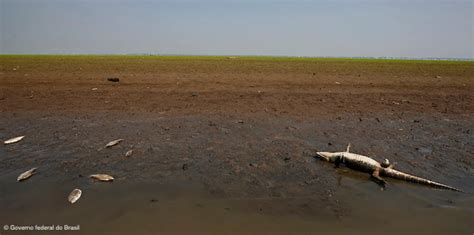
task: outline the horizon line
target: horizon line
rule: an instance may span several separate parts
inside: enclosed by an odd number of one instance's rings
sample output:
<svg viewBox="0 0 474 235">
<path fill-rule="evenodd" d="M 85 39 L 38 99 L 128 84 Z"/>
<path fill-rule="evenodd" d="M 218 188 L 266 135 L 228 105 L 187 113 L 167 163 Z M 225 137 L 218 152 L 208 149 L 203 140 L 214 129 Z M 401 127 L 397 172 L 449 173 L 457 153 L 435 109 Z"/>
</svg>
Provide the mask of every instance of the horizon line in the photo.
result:
<svg viewBox="0 0 474 235">
<path fill-rule="evenodd" d="M 0 53 L 0 56 L 160 56 L 167 57 L 165 56 L 186 57 L 237 57 L 256 57 L 291 58 L 295 58 L 318 59 L 369 59 L 392 60 L 423 60 L 430 61 L 428 60 L 439 61 L 474 61 L 474 58 L 441 57 L 408 57 L 386 56 L 302 56 L 280 55 L 260 55 L 250 54 L 246 55 L 226 54 L 219 55 L 191 54 L 170 54 L 148 53 L 37 53 L 33 54 L 25 53 Z"/>
</svg>

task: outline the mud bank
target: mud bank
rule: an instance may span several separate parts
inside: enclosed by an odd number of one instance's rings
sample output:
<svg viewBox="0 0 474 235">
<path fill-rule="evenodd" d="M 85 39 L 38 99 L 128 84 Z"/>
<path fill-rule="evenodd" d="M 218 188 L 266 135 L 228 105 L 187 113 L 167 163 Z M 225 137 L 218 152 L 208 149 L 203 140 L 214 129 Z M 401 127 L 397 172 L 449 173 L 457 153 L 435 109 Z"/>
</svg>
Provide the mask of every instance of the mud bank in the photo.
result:
<svg viewBox="0 0 474 235">
<path fill-rule="evenodd" d="M 473 100 L 473 66 L 461 64 L 414 64 L 332 61 L 190 60 L 89 59 L 31 59 L 21 58 L 2 58 L 0 88 L 0 139 L 4 140 L 18 135 L 26 135 L 25 139 L 16 144 L 0 146 L 0 222 L 13 225 L 81 225 L 76 234 L 100 234 L 104 232 L 118 234 L 162 232 L 168 234 L 304 234 L 320 232 L 338 234 L 365 234 L 373 232 L 375 223 L 388 234 L 411 233 L 426 234 L 473 233 L 471 221 L 474 216 Z M 315 151 L 343 151 L 348 143 L 352 143 L 354 152 L 370 156 L 378 160 L 389 158 L 400 170 L 460 188 L 468 192 L 464 194 L 433 189 L 390 179 L 387 188 L 383 191 L 365 175 L 344 168 L 334 169 L 332 165 L 313 159 Z M 92 182 L 87 176 L 95 173 L 109 173 L 117 179 L 112 183 Z M 24 182 L 16 183 L 16 176 L 31 167 L 39 167 L 38 174 Z M 74 205 L 67 203 L 67 194 L 76 187 L 83 189 L 84 196 Z M 108 142 L 118 138 L 125 139 L 119 145 L 98 151 Z M 105 79 L 109 76 L 120 77 L 120 83 L 111 83 Z M 7 234 L 24 234 L 26 231 L 1 231 Z M 132 149 L 133 155 L 127 158 L 124 153 Z"/>
</svg>

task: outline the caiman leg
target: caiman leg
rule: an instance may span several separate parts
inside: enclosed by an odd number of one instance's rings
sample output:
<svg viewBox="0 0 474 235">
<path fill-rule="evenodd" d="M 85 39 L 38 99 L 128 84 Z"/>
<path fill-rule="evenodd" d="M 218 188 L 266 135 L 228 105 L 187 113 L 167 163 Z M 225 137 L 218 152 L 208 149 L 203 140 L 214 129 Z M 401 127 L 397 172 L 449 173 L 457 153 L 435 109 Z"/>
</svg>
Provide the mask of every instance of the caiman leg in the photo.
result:
<svg viewBox="0 0 474 235">
<path fill-rule="evenodd" d="M 371 178 L 378 184 L 383 187 L 385 187 L 386 183 L 387 183 L 384 179 L 379 176 L 380 170 L 380 168 L 376 168 L 371 175 Z"/>
<path fill-rule="evenodd" d="M 340 164 L 342 161 L 340 157 L 338 157 L 334 162 L 335 165 L 334 168 L 339 168 Z"/>
</svg>

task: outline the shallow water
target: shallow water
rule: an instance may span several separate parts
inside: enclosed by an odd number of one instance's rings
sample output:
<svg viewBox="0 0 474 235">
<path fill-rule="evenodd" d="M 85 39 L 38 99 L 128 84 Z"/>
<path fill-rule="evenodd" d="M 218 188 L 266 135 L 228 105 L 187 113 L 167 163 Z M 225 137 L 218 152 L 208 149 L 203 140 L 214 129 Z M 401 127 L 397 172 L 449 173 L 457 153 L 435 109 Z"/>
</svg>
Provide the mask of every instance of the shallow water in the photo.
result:
<svg viewBox="0 0 474 235">
<path fill-rule="evenodd" d="M 348 234 L 371 234 L 381 230 L 386 234 L 469 234 L 473 230 L 474 197 L 451 192 L 402 186 L 395 186 L 385 191 L 374 190 L 373 184 L 345 177 L 338 200 L 346 206 L 344 215 L 335 216 L 331 207 L 316 197 L 296 198 L 255 198 L 249 197 L 235 198 L 217 197 L 209 194 L 201 187 L 180 182 L 172 185 L 152 184 L 129 184 L 118 181 L 111 183 L 95 183 L 87 181 L 81 183 L 67 182 L 61 184 L 41 182 L 34 178 L 20 184 L 2 181 L 2 203 L 1 220 L 4 225 L 80 225 L 80 230 L 73 234 L 149 234 L 157 233 L 172 234 Z M 68 204 L 67 195 L 75 187 L 83 188 L 83 197 L 75 204 Z M 1 234 L 26 234 L 25 231 L 6 231 Z"/>
</svg>

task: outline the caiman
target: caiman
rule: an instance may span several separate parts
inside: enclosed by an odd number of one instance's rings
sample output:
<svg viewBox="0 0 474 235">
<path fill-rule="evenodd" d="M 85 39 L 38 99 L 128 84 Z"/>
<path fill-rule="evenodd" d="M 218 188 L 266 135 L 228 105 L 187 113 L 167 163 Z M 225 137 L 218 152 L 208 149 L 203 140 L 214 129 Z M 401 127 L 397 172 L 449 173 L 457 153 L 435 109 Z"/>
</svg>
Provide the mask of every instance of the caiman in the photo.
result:
<svg viewBox="0 0 474 235">
<path fill-rule="evenodd" d="M 373 159 L 369 157 L 349 152 L 351 145 L 349 144 L 345 152 L 317 152 L 316 157 L 322 160 L 334 163 L 337 168 L 341 163 L 351 169 L 367 173 L 369 173 L 374 180 L 378 183 L 384 187 L 387 182 L 380 176 L 384 176 L 397 179 L 403 180 L 409 182 L 417 183 L 437 188 L 451 190 L 455 191 L 462 192 L 462 191 L 456 188 L 443 184 L 409 174 L 393 169 L 393 165 L 386 158 L 384 162 L 380 163 Z"/>
</svg>

